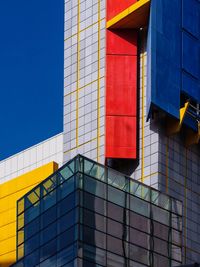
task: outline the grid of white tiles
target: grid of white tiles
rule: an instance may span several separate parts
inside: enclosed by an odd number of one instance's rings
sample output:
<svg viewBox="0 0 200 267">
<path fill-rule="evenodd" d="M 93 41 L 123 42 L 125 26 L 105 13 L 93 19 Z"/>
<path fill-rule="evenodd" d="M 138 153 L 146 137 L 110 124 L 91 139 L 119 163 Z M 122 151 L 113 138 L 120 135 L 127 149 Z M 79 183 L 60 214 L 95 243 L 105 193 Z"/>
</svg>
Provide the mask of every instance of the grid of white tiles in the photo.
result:
<svg viewBox="0 0 200 267">
<path fill-rule="evenodd" d="M 162 118 L 156 118 L 147 122 L 146 111 L 146 51 L 144 51 L 144 59 L 141 52 L 140 61 L 140 117 L 139 148 L 139 164 L 132 176 L 136 179 L 141 180 L 145 183 L 167 193 L 183 202 L 183 211 L 184 219 L 183 223 L 184 229 L 183 244 L 184 248 L 183 255 L 183 262 L 188 263 L 200 262 L 200 212 L 199 208 L 200 204 L 200 155 L 199 146 L 193 146 L 188 149 L 184 146 L 184 142 L 179 135 L 169 137 L 166 135 L 166 131 L 161 122 Z"/>
<path fill-rule="evenodd" d="M 63 134 L 61 133 L 38 144 L 27 149 L 8 158 L 4 160 L 0 161 L 0 183 L 3 183 L 21 175 L 43 165 L 53 161 L 57 162 L 61 168 L 63 161 Z"/>
<path fill-rule="evenodd" d="M 65 35 L 64 86 L 64 163 L 77 154 L 83 154 L 93 159 L 104 163 L 104 124 L 105 104 L 104 94 L 105 51 L 105 0 L 69 0 L 65 2 Z"/>
</svg>

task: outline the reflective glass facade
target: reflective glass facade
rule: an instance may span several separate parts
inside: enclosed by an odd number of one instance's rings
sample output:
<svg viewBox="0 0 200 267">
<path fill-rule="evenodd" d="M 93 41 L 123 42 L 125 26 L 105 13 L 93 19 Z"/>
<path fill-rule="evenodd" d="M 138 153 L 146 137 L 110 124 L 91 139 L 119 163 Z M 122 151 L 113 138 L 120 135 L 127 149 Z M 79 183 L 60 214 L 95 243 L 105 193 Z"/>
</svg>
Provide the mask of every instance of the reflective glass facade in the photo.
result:
<svg viewBox="0 0 200 267">
<path fill-rule="evenodd" d="M 58 267 L 65 266 L 80 266 L 88 267 L 92 266 L 125 267 L 141 267 L 145 266 L 164 267 L 180 265 L 182 260 L 181 256 L 182 214 L 182 206 L 180 202 L 170 197 L 144 185 L 113 170 L 81 156 L 77 156 L 18 201 L 17 214 L 17 256 L 18 262 L 13 266 L 54 266 Z"/>
</svg>

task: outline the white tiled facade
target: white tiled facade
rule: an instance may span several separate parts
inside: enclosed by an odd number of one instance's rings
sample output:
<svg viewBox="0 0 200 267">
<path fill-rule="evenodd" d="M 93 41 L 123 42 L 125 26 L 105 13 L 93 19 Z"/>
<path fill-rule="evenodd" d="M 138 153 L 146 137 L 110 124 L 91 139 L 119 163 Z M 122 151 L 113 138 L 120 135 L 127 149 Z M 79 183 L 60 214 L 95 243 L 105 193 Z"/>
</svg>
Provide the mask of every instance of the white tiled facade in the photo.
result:
<svg viewBox="0 0 200 267">
<path fill-rule="evenodd" d="M 190 147 L 186 148 L 183 136 L 182 138 L 180 133 L 169 137 L 166 133 L 166 130 L 163 118 L 161 114 L 147 121 L 146 106 L 146 92 L 147 53 L 145 48 L 140 54 L 140 109 L 139 123 L 140 127 L 139 136 L 139 156 L 138 165 L 134 171 L 132 177 L 145 183 L 182 201 L 183 205 L 183 248 L 182 255 L 183 263 L 188 263 L 200 262 L 200 180 L 200 150 L 199 145 L 194 145 Z"/>
<path fill-rule="evenodd" d="M 66 162 L 77 154 L 83 154 L 92 159 L 105 163 L 104 151 L 105 143 L 104 139 L 105 123 L 105 36 L 106 29 L 105 20 L 105 10 L 106 0 L 65 0 L 65 45 L 64 78 L 64 162 Z M 139 152 L 137 161 L 128 173 L 132 172 L 132 177 L 169 194 L 183 202 L 183 213 L 184 217 L 183 222 L 184 229 L 183 244 L 183 263 L 189 263 L 200 262 L 200 214 L 199 210 L 200 200 L 200 152 L 198 146 L 186 148 L 180 134 L 173 136 L 167 136 L 161 117 L 151 119 L 147 121 L 146 106 L 146 88 L 147 56 L 146 47 L 140 50 L 140 67 L 139 76 L 140 86 L 139 113 L 138 117 L 139 121 Z M 127 169 L 131 166 L 127 164 Z"/>
<path fill-rule="evenodd" d="M 34 169 L 50 162 L 54 161 L 60 165 L 58 166 L 62 166 L 63 162 L 63 134 L 61 133 L 40 143 L 25 150 L 8 158 L 4 160 L 0 161 L 0 183 L 3 183 L 30 171 Z"/>
<path fill-rule="evenodd" d="M 104 130 L 105 126 L 104 122 L 105 104 L 104 106 L 105 98 L 105 36 L 105 0 L 65 0 L 65 35 L 64 68 L 64 163 L 79 153 L 85 155 L 90 158 L 98 161 L 104 163 Z"/>
</svg>

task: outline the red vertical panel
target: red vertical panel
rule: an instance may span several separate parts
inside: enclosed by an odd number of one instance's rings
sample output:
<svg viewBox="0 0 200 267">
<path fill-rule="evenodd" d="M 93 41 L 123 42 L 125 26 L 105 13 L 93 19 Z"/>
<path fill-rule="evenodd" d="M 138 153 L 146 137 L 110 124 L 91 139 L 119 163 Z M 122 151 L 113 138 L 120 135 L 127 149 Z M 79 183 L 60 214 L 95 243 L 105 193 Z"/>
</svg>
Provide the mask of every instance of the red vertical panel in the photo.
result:
<svg viewBox="0 0 200 267">
<path fill-rule="evenodd" d="M 107 53 L 106 60 L 107 64 L 106 71 L 106 158 L 136 158 L 137 144 L 137 70 L 137 33 L 132 30 L 123 30 L 111 31 L 107 30 Z"/>
<path fill-rule="evenodd" d="M 107 20 L 110 20 L 111 19 L 124 10 L 129 7 L 136 2 L 138 1 L 136 0 L 107 0 Z"/>
</svg>

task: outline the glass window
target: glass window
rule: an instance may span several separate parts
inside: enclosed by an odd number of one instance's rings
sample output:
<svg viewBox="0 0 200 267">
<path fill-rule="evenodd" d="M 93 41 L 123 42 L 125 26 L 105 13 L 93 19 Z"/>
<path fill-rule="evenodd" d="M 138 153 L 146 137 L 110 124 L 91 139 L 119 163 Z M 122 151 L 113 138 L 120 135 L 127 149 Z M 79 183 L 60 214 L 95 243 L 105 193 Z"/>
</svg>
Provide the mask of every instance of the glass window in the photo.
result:
<svg viewBox="0 0 200 267">
<path fill-rule="evenodd" d="M 133 180 L 131 180 L 130 183 L 130 193 L 133 195 L 145 200 L 150 201 L 150 189 L 146 186 L 139 183 Z"/>
<path fill-rule="evenodd" d="M 176 244 L 177 245 L 181 246 L 182 242 L 182 233 L 173 229 L 172 230 L 172 243 Z"/>
<path fill-rule="evenodd" d="M 29 239 L 24 243 L 25 251 L 25 255 L 27 255 L 34 251 L 35 249 L 39 247 L 39 234 L 36 234 L 36 235 Z"/>
<path fill-rule="evenodd" d="M 25 236 L 25 240 L 36 234 L 38 231 L 39 233 L 40 227 L 40 217 L 38 216 L 37 218 L 25 226 L 24 231 Z"/>
<path fill-rule="evenodd" d="M 182 217 L 175 215 L 177 214 L 172 214 L 172 227 L 176 229 L 177 230 L 182 231 Z"/>
<path fill-rule="evenodd" d="M 106 263 L 106 251 L 98 248 L 96 247 L 91 246 L 84 244 L 83 249 L 83 258 L 90 261 L 95 263 L 97 264 L 104 265 L 105 267 Z"/>
<path fill-rule="evenodd" d="M 51 191 L 48 195 L 47 193 L 41 200 L 41 203 L 42 211 L 44 211 L 48 209 L 54 205 L 56 204 L 56 190 Z"/>
<path fill-rule="evenodd" d="M 96 178 L 99 180 L 106 181 L 106 168 L 103 167 L 103 166 L 96 164 L 98 163 L 91 162 L 88 160 L 84 159 L 84 173 Z"/>
<path fill-rule="evenodd" d="M 57 222 L 54 222 L 54 223 L 50 225 L 46 228 L 41 231 L 40 234 L 40 244 L 42 245 L 52 239 L 57 235 Z"/>
<path fill-rule="evenodd" d="M 108 217 L 109 217 L 119 222 L 123 223 L 124 219 L 124 208 L 123 208 L 112 203 L 108 202 L 108 210 L 107 208 L 108 213 Z"/>
<path fill-rule="evenodd" d="M 149 235 L 140 231 L 136 230 L 132 228 L 130 228 L 130 242 L 143 247 L 147 249 L 149 249 L 149 239 L 150 239 Z"/>
<path fill-rule="evenodd" d="M 107 267 L 125 267 L 125 261 L 124 257 L 121 257 L 115 254 L 108 252 L 107 253 Z"/>
<path fill-rule="evenodd" d="M 147 202 L 143 200 L 133 196 L 130 196 L 130 209 L 135 212 L 148 217 L 150 216 L 150 204 Z"/>
<path fill-rule="evenodd" d="M 143 216 L 138 214 L 131 211 L 130 212 L 130 226 L 134 228 L 136 228 L 140 230 L 145 232 L 150 233 L 150 219 L 147 218 Z"/>
<path fill-rule="evenodd" d="M 89 227 L 83 226 L 82 228 L 81 226 L 82 232 L 82 241 L 91 245 L 96 246 L 100 248 L 106 249 L 106 236 L 105 234 L 90 228 Z"/>
<path fill-rule="evenodd" d="M 159 223 L 155 221 L 153 221 L 154 229 L 154 235 L 162 239 L 167 240 L 168 240 L 169 236 L 170 228 L 167 226 Z"/>
<path fill-rule="evenodd" d="M 35 267 L 37 263 L 38 265 L 39 261 L 39 250 L 37 250 L 35 251 L 24 259 L 25 266 L 31 267 Z"/>
<path fill-rule="evenodd" d="M 38 215 L 39 217 L 40 209 L 40 205 L 37 201 L 37 203 L 29 208 L 25 211 L 24 219 L 25 223 L 26 224 L 30 222 L 36 218 Z"/>
<path fill-rule="evenodd" d="M 75 226 L 71 228 L 64 232 L 60 235 L 58 237 L 58 249 L 61 250 L 67 247 L 73 243 L 77 240 L 77 226 Z"/>
<path fill-rule="evenodd" d="M 107 235 L 107 249 L 111 252 L 113 252 L 119 255 L 123 256 L 127 255 L 127 251 L 126 246 L 127 246 L 126 242 L 121 240 Z"/>
<path fill-rule="evenodd" d="M 129 181 L 125 176 L 120 173 L 113 171 L 115 170 L 109 169 L 108 170 L 108 184 L 113 185 L 111 186 L 116 187 L 124 191 L 129 191 Z"/>
<path fill-rule="evenodd" d="M 163 194 L 158 191 L 151 189 L 151 202 L 156 205 L 168 210 L 170 210 L 171 209 L 170 200 L 169 196 Z"/>
<path fill-rule="evenodd" d="M 40 262 L 40 267 L 49 267 L 49 266 L 53 267 L 57 267 L 56 262 L 56 255 L 51 257 L 50 257 L 41 263 Z"/>
<path fill-rule="evenodd" d="M 106 201 L 97 197 L 94 196 L 88 193 L 84 192 L 83 200 L 83 204 L 85 208 L 92 210 L 96 212 L 104 215 L 106 212 Z"/>
<path fill-rule="evenodd" d="M 135 262 L 130 260 L 129 263 L 129 267 L 145 267 L 148 265 L 144 265 L 140 263 Z"/>
<path fill-rule="evenodd" d="M 117 222 L 110 219 L 108 219 L 107 226 L 107 230 L 109 234 L 116 237 L 121 239 L 125 239 L 127 238 L 127 234 L 126 234 L 128 231 L 127 226 Z"/>
<path fill-rule="evenodd" d="M 152 266 L 156 267 L 167 266 L 171 266 L 170 264 L 170 260 L 167 258 L 162 256 L 155 253 L 154 252 L 153 259 L 154 265 Z"/>
<path fill-rule="evenodd" d="M 74 167 L 74 161 L 72 161 L 69 165 L 63 168 L 60 172 L 61 176 L 62 174 L 61 182 L 64 180 L 68 180 L 74 173 L 75 172 Z"/>
<path fill-rule="evenodd" d="M 155 252 L 159 252 L 158 253 L 163 255 L 167 257 L 170 255 L 168 255 L 169 249 L 168 245 L 169 243 L 162 240 L 154 237 L 153 239 L 154 241 L 154 248 Z"/>
<path fill-rule="evenodd" d="M 108 200 L 113 203 L 114 203 L 123 207 L 127 207 L 128 209 L 128 206 L 129 194 L 115 188 L 111 186 L 108 186 Z"/>
<path fill-rule="evenodd" d="M 41 215 L 41 228 L 43 228 L 50 224 L 54 221 L 56 220 L 57 216 L 57 206 L 53 206 L 42 214 Z"/>
<path fill-rule="evenodd" d="M 182 258 L 181 247 L 178 247 L 174 245 L 172 245 L 172 256 L 173 260 L 181 262 L 182 260 Z"/>
<path fill-rule="evenodd" d="M 84 209 L 82 209 L 82 216 L 81 222 L 85 225 L 96 229 L 101 231 L 106 232 L 106 219 L 105 217 L 91 211 Z"/>
<path fill-rule="evenodd" d="M 76 255 L 76 251 L 77 247 L 74 245 L 72 245 L 70 246 L 59 252 L 58 251 L 57 258 L 57 267 L 60 267 L 67 263 L 72 261 L 75 257 Z"/>
<path fill-rule="evenodd" d="M 56 242 L 57 244 L 56 239 L 53 240 L 49 242 L 45 245 L 41 247 L 40 252 L 41 261 L 42 261 L 50 257 L 55 254 L 57 248 L 56 244 Z"/>
<path fill-rule="evenodd" d="M 24 244 L 23 244 L 19 246 L 18 245 L 17 252 L 17 258 L 18 260 L 24 257 Z"/>
<path fill-rule="evenodd" d="M 85 175 L 84 174 L 83 180 L 84 178 L 84 190 L 95 195 L 96 196 L 98 196 L 102 198 L 106 198 L 106 184 L 103 183 L 99 181 L 89 177 Z"/>
<path fill-rule="evenodd" d="M 152 205 L 152 215 L 153 219 L 166 225 L 169 225 L 169 212 L 166 210 L 160 208 L 156 206 Z"/>
<path fill-rule="evenodd" d="M 68 229 L 77 223 L 78 220 L 77 216 L 78 210 L 77 208 L 70 211 L 70 212 L 59 218 L 58 222 L 57 223 L 58 229 L 58 233 L 60 233 Z"/>
<path fill-rule="evenodd" d="M 75 190 L 75 184 L 74 179 L 75 181 L 74 175 L 73 177 L 61 184 L 60 183 L 58 190 L 57 188 L 58 194 L 58 200 L 65 198 L 67 196 Z"/>
<path fill-rule="evenodd" d="M 138 247 L 134 245 L 130 244 L 129 249 L 129 254 L 130 252 L 129 256 L 131 260 L 135 261 L 145 264 L 147 264 L 148 266 L 149 262 L 149 251 L 148 251 L 145 249 Z M 160 265 L 160 267 L 162 266 L 166 266 L 164 265 Z"/>
<path fill-rule="evenodd" d="M 61 216 L 68 212 L 75 207 L 76 203 L 76 192 L 71 193 L 69 196 L 68 196 L 58 203 L 57 208 L 58 208 L 58 212 L 59 216 Z"/>
</svg>

